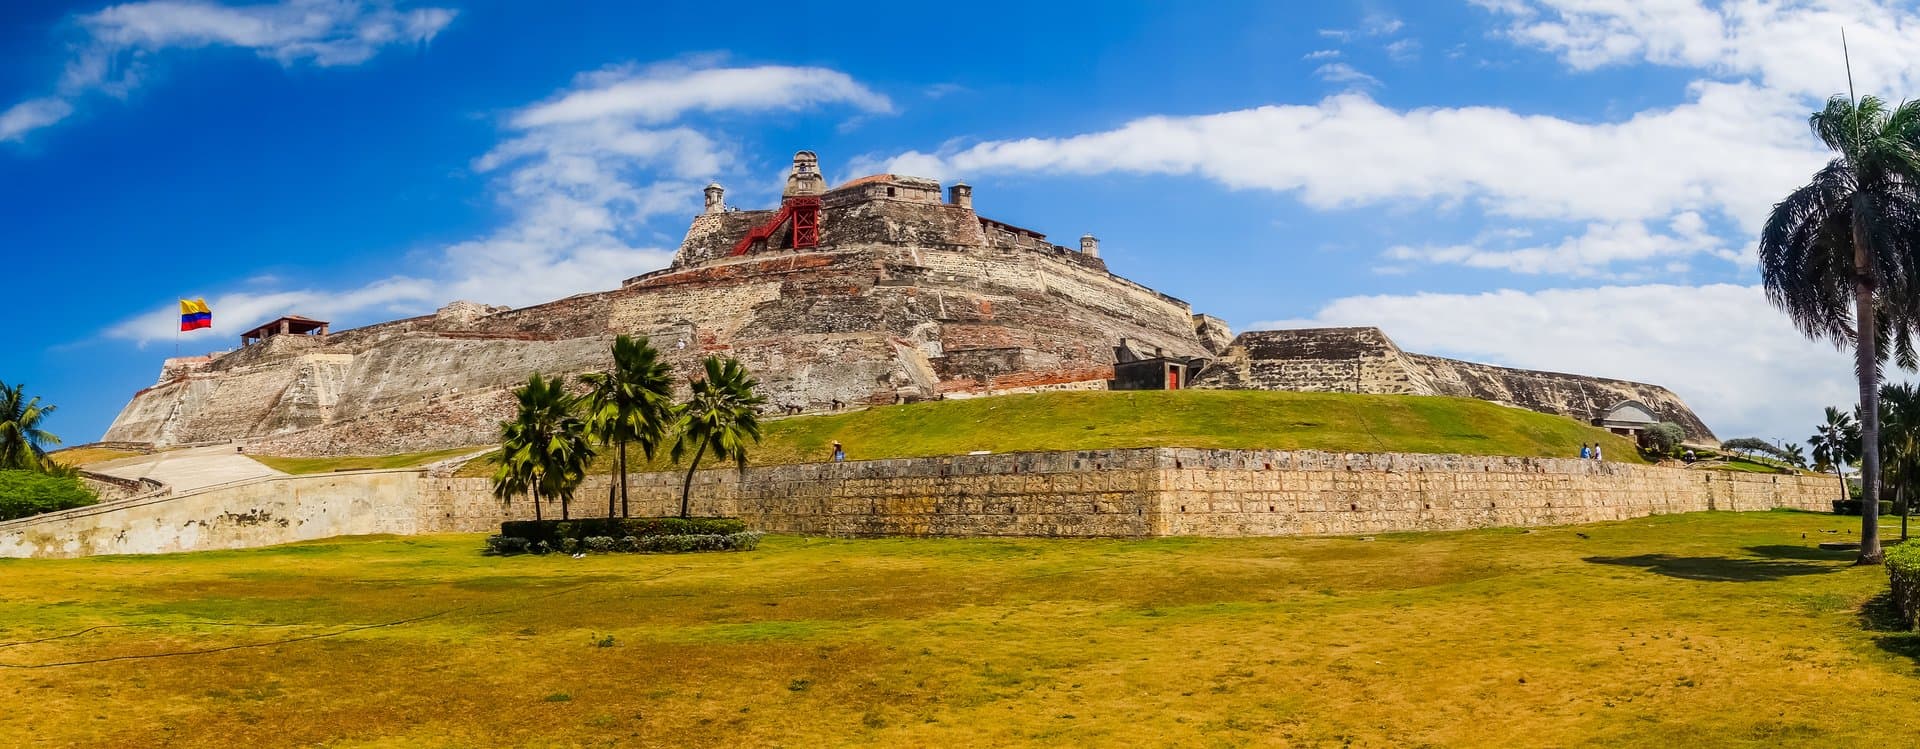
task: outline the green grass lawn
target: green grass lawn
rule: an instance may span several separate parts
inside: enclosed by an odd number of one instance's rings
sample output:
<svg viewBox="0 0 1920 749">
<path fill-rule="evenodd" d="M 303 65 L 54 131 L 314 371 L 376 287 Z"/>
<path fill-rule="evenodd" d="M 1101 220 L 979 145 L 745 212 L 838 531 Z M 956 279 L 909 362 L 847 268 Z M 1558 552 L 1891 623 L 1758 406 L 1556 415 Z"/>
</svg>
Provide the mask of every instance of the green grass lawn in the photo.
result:
<svg viewBox="0 0 1920 749">
<path fill-rule="evenodd" d="M 274 469 L 292 474 L 307 474 L 351 470 L 388 469 L 414 467 L 473 453 L 485 447 L 463 447 L 451 449 L 380 456 L 294 457 L 259 455 L 248 455 L 254 460 Z"/>
<path fill-rule="evenodd" d="M 1799 472 L 1789 467 L 1763 461 L 1737 457 L 1728 457 L 1722 462 L 1707 466 L 1713 470 L 1775 474 Z"/>
<path fill-rule="evenodd" d="M 750 462 L 765 465 L 829 460 L 832 440 L 840 440 L 854 460 L 963 454 L 979 450 L 1006 452 L 1169 446 L 1201 448 L 1300 449 L 1359 452 L 1408 452 L 1577 457 L 1580 443 L 1602 442 L 1610 461 L 1643 462 L 1629 440 L 1568 418 L 1505 407 L 1476 399 L 1261 391 L 1140 391 L 1132 392 L 1066 392 L 941 401 L 870 409 L 841 414 L 769 420 L 763 424 L 763 442 L 749 451 Z M 490 476 L 491 462 L 483 458 L 463 467 L 462 476 Z M 657 470 L 670 467 L 663 454 L 650 465 Z M 645 462 L 636 453 L 628 458 L 635 466 Z M 598 468 L 604 473 L 610 464 L 603 458 Z"/>
<path fill-rule="evenodd" d="M 261 550 L 148 557 L 0 561 L 0 690 L 11 696 L 0 729 L 14 745 L 117 747 L 708 746 L 1644 746 L 1648 747 L 1909 746 L 1920 744 L 1920 724 L 1903 707 L 1920 695 L 1920 636 L 1881 629 L 1884 573 L 1811 548 L 1857 520 L 1780 512 L 1695 514 L 1575 527 L 1306 539 L 1045 540 L 769 538 L 760 552 L 672 556 L 479 557 L 479 535 L 335 540 Z"/>
</svg>

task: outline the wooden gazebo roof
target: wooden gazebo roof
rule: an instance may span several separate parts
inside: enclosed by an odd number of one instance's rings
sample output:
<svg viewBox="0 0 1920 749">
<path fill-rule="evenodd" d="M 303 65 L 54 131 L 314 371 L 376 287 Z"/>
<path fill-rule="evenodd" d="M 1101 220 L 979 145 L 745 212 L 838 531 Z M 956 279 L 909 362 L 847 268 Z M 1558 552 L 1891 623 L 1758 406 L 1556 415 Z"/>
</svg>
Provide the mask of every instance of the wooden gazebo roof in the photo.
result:
<svg viewBox="0 0 1920 749">
<path fill-rule="evenodd" d="M 306 334 L 318 330 L 324 332 L 331 323 L 295 315 L 287 315 L 272 320 L 241 334 L 242 339 L 256 339 L 284 333 L 289 334 Z"/>
</svg>

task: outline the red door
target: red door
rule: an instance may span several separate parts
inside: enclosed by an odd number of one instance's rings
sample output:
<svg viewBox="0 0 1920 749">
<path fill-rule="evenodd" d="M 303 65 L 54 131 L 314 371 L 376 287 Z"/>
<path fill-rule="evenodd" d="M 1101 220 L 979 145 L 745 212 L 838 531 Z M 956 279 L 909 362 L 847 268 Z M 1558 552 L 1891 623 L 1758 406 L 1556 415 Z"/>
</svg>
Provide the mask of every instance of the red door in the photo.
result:
<svg viewBox="0 0 1920 749">
<path fill-rule="evenodd" d="M 1168 390 L 1178 390 L 1181 388 L 1180 375 L 1180 368 L 1176 365 L 1168 365 L 1166 380 Z"/>
</svg>

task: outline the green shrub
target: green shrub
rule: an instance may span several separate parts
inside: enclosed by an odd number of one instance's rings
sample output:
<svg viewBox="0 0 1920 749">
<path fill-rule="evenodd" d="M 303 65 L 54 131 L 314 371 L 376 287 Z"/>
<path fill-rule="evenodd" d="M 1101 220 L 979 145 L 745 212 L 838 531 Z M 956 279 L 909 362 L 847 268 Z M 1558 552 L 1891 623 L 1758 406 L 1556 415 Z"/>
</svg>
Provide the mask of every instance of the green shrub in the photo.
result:
<svg viewBox="0 0 1920 749">
<path fill-rule="evenodd" d="M 636 553 L 673 553 L 715 551 L 750 551 L 757 548 L 763 534 L 751 530 L 734 533 L 714 534 L 678 534 L 643 536 L 627 536 L 617 540 L 611 537 L 593 536 L 583 540 L 563 539 L 559 549 L 579 548 L 601 553 L 617 551 Z M 489 555 L 511 555 L 521 553 L 546 554 L 550 546 L 544 541 L 529 543 L 527 539 L 497 535 L 488 537 L 485 553 Z"/>
<path fill-rule="evenodd" d="M 1676 424 L 1665 421 L 1650 425 L 1641 433 L 1641 441 L 1655 454 L 1664 456 L 1674 453 L 1679 447 L 1685 436 L 1684 429 Z"/>
<path fill-rule="evenodd" d="M 514 555 L 528 552 L 528 541 L 523 538 L 494 535 L 487 538 L 485 553 L 491 555 Z"/>
<path fill-rule="evenodd" d="M 1909 629 L 1913 629 L 1920 621 L 1920 543 L 1905 543 L 1891 547 L 1886 553 L 1884 563 L 1889 577 L 1892 598 L 1900 614 L 1902 623 Z"/>
<path fill-rule="evenodd" d="M 77 478 L 72 476 L 20 470 L 0 470 L 0 521 L 96 504 L 99 500 L 95 493 Z"/>
<path fill-rule="evenodd" d="M 1846 500 L 1832 500 L 1834 514 L 1857 516 L 1861 514 L 1862 501 L 1858 498 Z M 1878 502 L 1879 514 L 1883 516 L 1893 514 L 1892 501 L 1882 500 Z"/>
<path fill-rule="evenodd" d="M 501 524 L 500 535 L 527 539 L 531 543 L 545 542 L 558 549 L 564 539 L 584 539 L 591 536 L 602 536 L 613 538 L 632 536 L 640 538 L 663 535 L 690 535 L 733 534 L 745 532 L 748 528 L 743 521 L 731 518 L 634 518 L 609 520 L 604 518 L 593 519 L 521 521 L 508 521 Z"/>
</svg>

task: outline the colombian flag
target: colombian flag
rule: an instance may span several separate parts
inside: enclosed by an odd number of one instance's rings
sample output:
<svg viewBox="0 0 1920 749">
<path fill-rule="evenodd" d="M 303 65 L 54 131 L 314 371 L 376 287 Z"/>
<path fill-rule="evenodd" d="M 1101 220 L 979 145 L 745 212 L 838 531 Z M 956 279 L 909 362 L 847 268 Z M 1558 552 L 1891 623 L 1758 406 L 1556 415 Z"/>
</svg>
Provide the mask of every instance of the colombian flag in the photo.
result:
<svg viewBox="0 0 1920 749">
<path fill-rule="evenodd" d="M 211 311 L 205 300 L 201 298 L 190 301 L 180 300 L 181 320 L 180 331 L 188 331 L 212 327 Z"/>
</svg>

